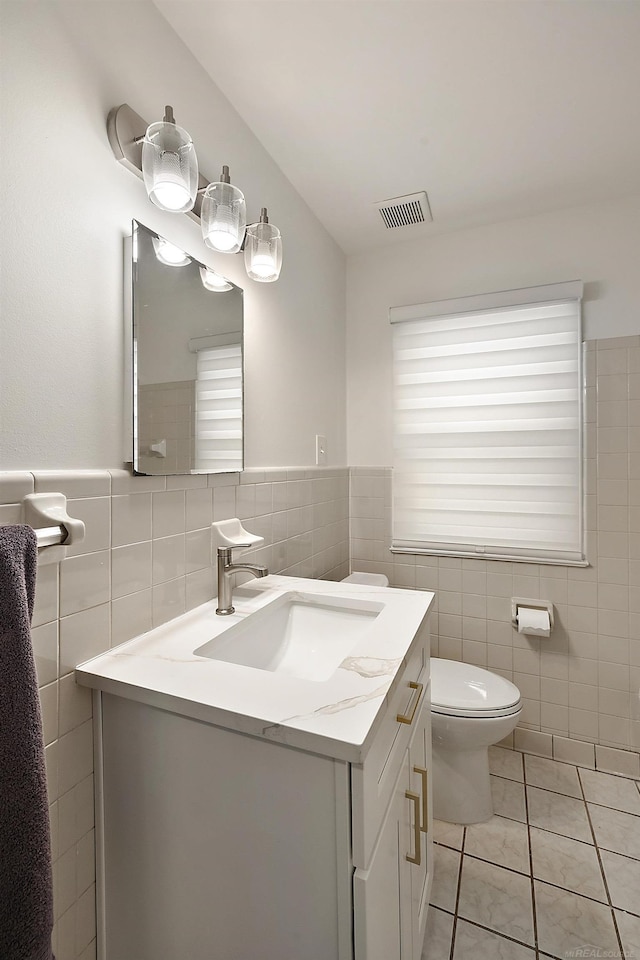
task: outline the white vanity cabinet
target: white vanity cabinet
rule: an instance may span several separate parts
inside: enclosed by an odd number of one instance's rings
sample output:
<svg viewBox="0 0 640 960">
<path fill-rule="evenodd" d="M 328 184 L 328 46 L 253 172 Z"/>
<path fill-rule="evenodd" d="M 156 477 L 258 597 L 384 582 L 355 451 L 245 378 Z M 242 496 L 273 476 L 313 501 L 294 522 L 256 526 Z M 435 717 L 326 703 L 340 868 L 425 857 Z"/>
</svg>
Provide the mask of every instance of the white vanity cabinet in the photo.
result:
<svg viewBox="0 0 640 960">
<path fill-rule="evenodd" d="M 337 700 L 257 729 L 254 715 L 213 708 L 202 689 L 193 698 L 192 670 L 202 677 L 202 661 L 179 653 L 179 646 L 157 648 L 151 634 L 79 667 L 79 681 L 94 687 L 96 746 L 98 960 L 421 960 L 432 872 L 429 771 L 431 764 L 428 610 L 433 598 L 401 598 L 400 591 L 386 603 L 413 605 L 414 625 L 399 659 L 358 661 L 357 668 L 380 670 L 371 680 L 342 678 L 339 682 L 371 693 Z M 350 710 L 370 710 L 366 738 L 360 745 L 340 738 L 355 722 Z M 214 681 L 221 670 L 204 666 Z"/>
<path fill-rule="evenodd" d="M 399 772 L 391 789 L 391 795 L 373 848 L 364 868 L 357 865 L 353 873 L 355 960 L 385 960 L 389 958 L 405 960 L 419 960 L 423 946 L 433 869 L 430 771 L 431 765 L 431 735 L 428 690 L 423 690 L 424 702 L 415 712 L 409 745 L 402 752 Z M 361 769 L 353 768 L 355 782 L 361 777 Z M 354 835 L 359 823 L 354 819 Z"/>
</svg>

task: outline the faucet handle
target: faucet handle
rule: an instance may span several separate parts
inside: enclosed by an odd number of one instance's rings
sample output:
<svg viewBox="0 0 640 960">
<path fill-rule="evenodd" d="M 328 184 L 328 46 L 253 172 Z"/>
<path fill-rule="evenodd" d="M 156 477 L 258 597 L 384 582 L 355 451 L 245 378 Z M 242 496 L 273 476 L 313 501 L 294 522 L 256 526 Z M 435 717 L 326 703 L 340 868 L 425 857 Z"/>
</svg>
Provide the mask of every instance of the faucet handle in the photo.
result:
<svg viewBox="0 0 640 960">
<path fill-rule="evenodd" d="M 243 543 L 240 543 L 227 546 L 218 546 L 217 549 L 218 555 L 222 552 L 231 551 L 237 548 L 241 548 L 246 549 L 250 548 L 253 544 Z"/>
</svg>

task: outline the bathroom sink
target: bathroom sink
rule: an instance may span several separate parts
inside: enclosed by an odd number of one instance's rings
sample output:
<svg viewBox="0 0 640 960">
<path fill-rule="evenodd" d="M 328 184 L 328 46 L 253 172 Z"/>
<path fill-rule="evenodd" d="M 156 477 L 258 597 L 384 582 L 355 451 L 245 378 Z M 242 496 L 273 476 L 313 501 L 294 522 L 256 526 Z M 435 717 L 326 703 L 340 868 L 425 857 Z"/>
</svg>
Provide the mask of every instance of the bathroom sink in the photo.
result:
<svg viewBox="0 0 640 960">
<path fill-rule="evenodd" d="M 295 592 L 287 592 L 212 639 L 193 652 L 198 656 L 319 682 L 327 680 L 361 640 L 383 608 L 385 604 L 364 600 Z"/>
</svg>

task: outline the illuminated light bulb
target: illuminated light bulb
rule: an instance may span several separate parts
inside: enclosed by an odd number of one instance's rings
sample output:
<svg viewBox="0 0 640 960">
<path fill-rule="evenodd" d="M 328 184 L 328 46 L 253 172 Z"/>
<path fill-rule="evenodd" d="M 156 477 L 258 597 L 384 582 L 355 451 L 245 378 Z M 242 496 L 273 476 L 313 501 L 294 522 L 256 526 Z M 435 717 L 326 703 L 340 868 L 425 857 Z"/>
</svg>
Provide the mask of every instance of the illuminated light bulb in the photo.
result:
<svg viewBox="0 0 640 960">
<path fill-rule="evenodd" d="M 247 227 L 245 245 L 245 264 L 248 276 L 259 282 L 273 282 L 278 279 L 280 273 L 282 261 L 282 243 L 280 231 L 276 227 L 269 223 L 266 208 L 262 208 L 260 221 Z"/>
<path fill-rule="evenodd" d="M 171 107 L 167 105 L 163 121 L 151 124 L 147 129 L 142 145 L 142 166 L 143 178 L 149 198 L 159 208 L 169 212 L 185 212 L 193 208 L 197 194 L 198 182 L 198 169 L 195 148 L 189 134 L 182 128 L 176 125 Z"/>
<path fill-rule="evenodd" d="M 268 244 L 258 242 L 256 253 L 253 254 L 251 261 L 251 271 L 255 276 L 263 279 L 270 278 L 277 273 L 275 262 Z"/>
<path fill-rule="evenodd" d="M 244 196 L 241 191 L 230 183 L 228 166 L 223 166 L 220 181 L 209 184 L 203 196 L 201 211 L 201 222 L 203 239 L 206 245 L 219 252 L 228 253 L 236 253 L 241 249 L 246 229 L 246 205 Z"/>
</svg>

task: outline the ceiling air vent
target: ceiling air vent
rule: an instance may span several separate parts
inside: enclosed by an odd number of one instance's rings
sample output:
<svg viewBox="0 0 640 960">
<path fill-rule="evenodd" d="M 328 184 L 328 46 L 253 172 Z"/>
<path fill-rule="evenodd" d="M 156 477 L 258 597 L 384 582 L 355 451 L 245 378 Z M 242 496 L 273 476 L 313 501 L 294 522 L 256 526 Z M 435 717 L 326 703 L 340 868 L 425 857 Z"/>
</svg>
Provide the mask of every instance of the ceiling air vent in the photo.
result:
<svg viewBox="0 0 640 960">
<path fill-rule="evenodd" d="M 394 228 L 429 222 L 433 220 L 426 192 L 420 192 L 413 194 L 389 199 L 375 204 L 379 211 L 386 228 Z"/>
</svg>

